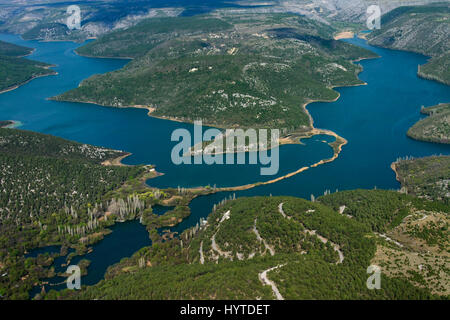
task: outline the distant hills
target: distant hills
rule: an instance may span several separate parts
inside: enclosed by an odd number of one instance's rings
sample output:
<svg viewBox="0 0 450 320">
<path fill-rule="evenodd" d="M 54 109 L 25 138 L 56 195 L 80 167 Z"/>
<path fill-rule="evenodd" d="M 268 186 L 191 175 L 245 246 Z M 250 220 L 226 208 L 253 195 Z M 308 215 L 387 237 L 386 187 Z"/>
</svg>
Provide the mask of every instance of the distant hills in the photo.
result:
<svg viewBox="0 0 450 320">
<path fill-rule="evenodd" d="M 417 52 L 432 57 L 431 61 L 420 67 L 418 72 L 420 76 L 445 83 L 450 85 L 450 43 L 449 39 L 450 29 L 450 4 L 446 3 L 426 6 L 408 6 L 395 9 L 382 17 L 382 28 L 371 33 L 368 37 L 371 44 L 389 48 Z"/>
<path fill-rule="evenodd" d="M 295 13 L 327 24 L 342 21 L 361 24 L 365 22 L 367 7 L 374 4 L 371 0 L 280 0 L 266 1 L 250 0 L 246 1 L 238 0 L 198 0 L 194 1 L 186 0 L 175 0 L 171 1 L 159 0 L 111 0 L 85 1 L 35 0 L 26 1 L 16 0 L 0 0 L 0 32 L 6 32 L 26 35 L 26 39 L 65 40 L 83 41 L 88 38 L 100 36 L 113 30 L 132 26 L 145 18 L 175 16 L 181 15 L 188 16 L 199 14 L 207 14 L 217 9 L 226 8 L 233 10 L 244 10 L 256 13 Z M 442 1 L 443 0 L 377 0 L 376 4 L 380 5 L 383 14 L 400 6 L 409 5 L 419 5 Z M 82 30 L 69 30 L 65 25 L 67 17 L 66 9 L 71 4 L 78 4 L 82 10 Z"/>
</svg>

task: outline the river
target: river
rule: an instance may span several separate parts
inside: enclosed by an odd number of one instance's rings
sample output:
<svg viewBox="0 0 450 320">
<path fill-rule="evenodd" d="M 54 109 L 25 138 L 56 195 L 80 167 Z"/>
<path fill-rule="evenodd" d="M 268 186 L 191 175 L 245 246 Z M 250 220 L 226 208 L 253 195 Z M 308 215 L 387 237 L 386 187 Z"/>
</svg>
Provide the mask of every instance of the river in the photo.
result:
<svg viewBox="0 0 450 320">
<path fill-rule="evenodd" d="M 450 146 L 416 141 L 405 136 L 408 128 L 422 117 L 419 112 L 422 105 L 428 106 L 450 101 L 450 87 L 439 83 L 418 78 L 416 74 L 417 66 L 426 62 L 427 58 L 421 55 L 372 47 L 363 40 L 354 38 L 346 41 L 369 49 L 379 54 L 382 58 L 360 61 L 365 70 L 359 76 L 368 85 L 355 87 L 337 88 L 341 95 L 338 101 L 331 103 L 312 103 L 308 107 L 317 128 L 330 129 L 348 140 L 338 159 L 333 162 L 313 168 L 291 178 L 275 183 L 236 193 L 237 197 L 259 195 L 289 195 L 309 198 L 311 194 L 318 196 L 326 190 L 342 190 L 360 188 L 398 189 L 399 185 L 389 165 L 399 157 L 411 156 L 419 157 L 437 154 L 450 154 Z M 259 166 L 251 165 L 192 165 L 176 166 L 170 161 L 171 149 L 176 144 L 169 139 L 174 129 L 183 128 L 193 131 L 192 125 L 147 117 L 147 110 L 109 108 L 88 104 L 57 102 L 46 99 L 78 86 L 83 79 L 93 75 L 118 69 L 126 64 L 127 60 L 99 59 L 80 57 L 73 52 L 80 45 L 69 42 L 47 42 L 25 41 L 14 35 L 0 35 L 0 39 L 37 49 L 29 58 L 53 64 L 58 75 L 36 79 L 17 89 L 0 95 L 0 120 L 16 120 L 22 123 L 21 129 L 45 133 L 81 142 L 127 151 L 134 154 L 123 161 L 128 164 L 154 164 L 164 176 L 148 181 L 153 187 L 187 187 L 211 185 L 224 186 L 241 185 L 274 178 L 259 176 Z M 332 149 L 325 143 L 332 138 L 325 136 L 317 136 L 304 141 L 304 145 L 289 145 L 280 147 L 280 176 L 332 156 Z M 85 284 L 94 284 L 102 278 L 107 265 L 119 261 L 119 256 L 105 260 L 105 252 L 114 250 L 119 232 L 113 232 L 117 236 L 109 235 L 94 247 L 94 251 L 87 258 L 92 261 Z M 201 217 L 206 217 L 211 211 L 213 205 L 232 193 L 219 193 L 194 199 L 190 205 L 192 215 L 171 230 L 180 232 L 196 224 Z M 146 231 L 126 245 L 134 250 L 118 251 L 124 258 L 142 246 L 149 245 Z"/>
</svg>

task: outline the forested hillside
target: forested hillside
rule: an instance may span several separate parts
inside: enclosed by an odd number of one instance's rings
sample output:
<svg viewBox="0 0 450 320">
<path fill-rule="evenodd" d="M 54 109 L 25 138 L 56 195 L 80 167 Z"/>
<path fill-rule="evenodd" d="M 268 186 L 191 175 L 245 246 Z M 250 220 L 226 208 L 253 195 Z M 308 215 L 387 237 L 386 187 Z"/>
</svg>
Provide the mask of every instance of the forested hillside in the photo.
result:
<svg viewBox="0 0 450 320">
<path fill-rule="evenodd" d="M 286 14 L 233 14 L 226 11 L 210 16 L 180 17 L 145 21 L 129 29 L 113 32 L 79 49 L 79 53 L 91 56 L 130 57 L 136 58 L 121 70 L 102 75 L 94 76 L 82 82 L 80 86 L 55 98 L 59 100 L 86 102 L 93 102 L 107 106 L 123 107 L 136 105 L 148 107 L 153 116 L 190 122 L 197 119 L 216 126 L 267 127 L 282 128 L 284 133 L 307 128 L 310 122 L 301 105 L 312 100 L 335 100 L 339 95 L 331 87 L 362 84 L 356 76 L 362 69 L 350 61 L 375 55 L 367 50 L 332 39 L 334 28 L 302 17 Z"/>
<path fill-rule="evenodd" d="M 0 129 L 0 268 L 6 276 L 0 277 L 0 295 L 12 298 L 28 298 L 28 291 L 42 274 L 42 270 L 39 264 L 28 262 L 24 264 L 24 252 L 35 247 L 59 243 L 67 244 L 77 242 L 79 238 L 101 230 L 99 220 L 100 216 L 95 214 L 99 202 L 107 192 L 118 188 L 126 181 L 144 172 L 143 167 L 107 167 L 100 164 L 104 160 L 123 155 L 122 152 L 81 144 L 46 135 L 13 129 Z"/>
<path fill-rule="evenodd" d="M 359 190 L 354 192 L 338 193 L 320 198 L 320 202 L 329 203 L 332 207 L 292 197 L 255 197 L 223 202 L 216 207 L 207 220 L 184 232 L 177 238 L 142 249 L 133 256 L 110 268 L 104 281 L 93 287 L 87 287 L 80 291 L 49 292 L 46 298 L 113 299 L 422 299 L 439 297 L 431 295 L 430 290 L 437 294 L 448 294 L 448 273 L 440 274 L 442 266 L 432 266 L 439 274 L 438 278 L 447 289 L 417 282 L 417 276 L 401 272 L 411 265 L 399 266 L 389 266 L 389 276 L 383 270 L 381 290 L 370 290 L 366 288 L 367 268 L 377 256 L 377 252 L 385 247 L 390 248 L 394 245 L 375 230 L 385 229 L 389 232 L 401 224 L 403 218 L 420 210 L 439 212 L 447 219 L 448 207 L 391 191 Z M 346 208 L 342 214 L 332 208 L 338 204 Z M 409 254 L 412 249 L 404 245 L 402 253 Z"/>
<path fill-rule="evenodd" d="M 6 42 L 2 41 L 0 41 L 0 54 L 4 56 L 13 57 L 22 57 L 28 55 L 32 52 L 32 49 Z"/>
<path fill-rule="evenodd" d="M 427 79 L 439 81 L 444 83 L 450 86 L 450 52 L 447 52 L 442 55 L 437 57 L 432 58 L 429 62 L 424 65 L 420 66 L 418 72 L 419 76 Z"/>
<path fill-rule="evenodd" d="M 106 160 L 116 158 L 127 154 L 122 151 L 118 151 L 79 143 L 48 135 L 22 130 L 0 130 L 0 152 L 11 155 L 45 156 L 55 158 L 87 161 L 99 164 Z"/>
<path fill-rule="evenodd" d="M 31 53 L 32 49 L 0 41 L 0 92 L 11 89 L 28 81 L 40 76 L 55 74 L 55 72 L 48 69 L 50 65 L 40 62 L 29 60 L 30 59 L 21 58 Z"/>
<path fill-rule="evenodd" d="M 450 40 L 449 42 L 450 26 L 450 5 L 444 2 L 439 4 L 422 6 L 410 6 L 400 7 L 384 15 L 381 20 L 382 28 L 371 33 L 368 37 L 371 44 L 390 48 L 417 52 L 432 57 L 429 63 L 419 67 L 419 75 L 423 77 L 449 84 L 450 84 L 449 64 Z"/>
</svg>

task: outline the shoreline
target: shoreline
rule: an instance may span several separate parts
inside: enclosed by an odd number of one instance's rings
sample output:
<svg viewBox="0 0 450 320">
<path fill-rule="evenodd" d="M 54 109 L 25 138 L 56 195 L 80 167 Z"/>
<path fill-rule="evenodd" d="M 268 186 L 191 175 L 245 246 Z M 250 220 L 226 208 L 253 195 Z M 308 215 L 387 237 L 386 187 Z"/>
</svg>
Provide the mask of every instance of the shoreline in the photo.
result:
<svg viewBox="0 0 450 320">
<path fill-rule="evenodd" d="M 14 129 L 19 127 L 23 125 L 23 123 L 19 121 L 15 120 L 6 120 L 4 121 L 8 121 L 12 123 L 2 126 L 0 126 L 0 128 L 7 129 Z"/>
<path fill-rule="evenodd" d="M 429 74 L 425 73 L 421 70 L 422 67 L 426 65 L 434 58 L 440 57 L 438 56 L 430 56 L 428 53 L 412 50 L 396 48 L 370 43 L 371 39 L 367 39 L 367 35 L 366 37 L 359 37 L 367 41 L 367 45 L 368 44 L 372 46 L 384 49 L 396 51 L 407 52 L 416 54 L 421 55 L 427 58 L 427 62 L 425 64 L 419 65 L 418 66 L 418 70 L 416 74 L 419 78 L 430 81 L 434 81 L 438 83 L 450 86 L 450 82 L 446 82 L 446 81 L 433 74 Z"/>
<path fill-rule="evenodd" d="M 213 193 L 228 191 L 238 191 L 251 189 L 259 186 L 272 184 L 299 174 L 311 168 L 315 168 L 319 166 L 332 162 L 337 159 L 342 151 L 343 146 L 349 143 L 347 140 L 331 130 L 316 128 L 314 126 L 314 120 L 307 108 L 308 105 L 315 102 L 336 102 L 341 96 L 340 92 L 337 91 L 337 97 L 331 100 L 310 100 L 302 104 L 302 107 L 309 119 L 310 130 L 295 136 L 295 131 L 291 136 L 279 138 L 283 142 L 278 146 L 289 144 L 297 144 L 301 143 L 301 139 L 310 138 L 316 135 L 327 135 L 335 137 L 335 141 L 328 143 L 334 152 L 332 157 L 327 159 L 323 159 L 309 166 L 303 167 L 295 171 L 271 180 L 263 182 L 258 182 L 232 187 L 220 187 L 215 189 Z M 156 116 L 152 113 L 157 109 L 153 107 L 142 105 L 132 105 L 119 108 L 127 108 L 148 109 L 148 116 L 160 119 L 185 123 L 191 123 L 194 121 L 183 121 L 177 118 Z M 348 84 L 331 86 L 328 88 L 333 89 L 343 87 L 349 87 L 367 85 L 367 83 L 359 79 L 358 75 L 365 70 L 361 65 L 361 70 L 355 74 L 356 78 L 362 83 Z M 352 63 L 364 60 L 380 58 L 378 55 L 375 57 L 361 57 L 355 60 L 351 60 Z M 204 189 L 204 187 L 194 187 L 185 189 L 192 191 Z M 115 162 L 118 165 L 125 165 L 121 162 L 125 157 L 121 158 L 117 158 Z M 98 103 L 89 101 L 87 102 L 77 102 L 99 105 Z M 206 126 L 212 126 L 219 129 L 221 126 L 204 124 Z M 111 106 L 103 106 L 107 107 L 118 108 Z"/>
<path fill-rule="evenodd" d="M 396 178 L 396 179 L 400 184 L 401 185 L 400 177 L 398 172 L 397 169 L 397 161 L 390 164 L 392 165 L 390 166 L 393 171 L 394 171 Z"/>
<path fill-rule="evenodd" d="M 430 73 L 426 73 L 422 71 L 422 67 L 429 63 L 431 59 L 425 64 L 421 65 L 418 66 L 417 76 L 422 79 L 426 80 L 433 81 L 449 86 L 450 86 L 450 81 L 445 81 L 447 80 L 442 79 L 437 75 L 432 74 Z"/>
<path fill-rule="evenodd" d="M 125 154 L 115 158 L 106 160 L 101 163 L 101 165 L 106 166 L 114 166 L 125 167 L 129 167 L 130 165 L 123 164 L 122 161 L 123 160 L 128 157 L 132 155 L 132 153 L 127 153 L 129 152 L 125 153 Z"/>
<path fill-rule="evenodd" d="M 0 90 L 0 94 L 15 90 L 23 86 L 36 79 L 43 77 L 51 76 L 55 76 L 58 75 L 58 72 L 54 71 L 53 73 L 35 76 L 34 76 L 27 80 L 19 84 L 14 85 L 1 91 Z M 44 67 L 44 69 L 49 69 L 57 66 L 53 65 L 52 66 Z"/>
<path fill-rule="evenodd" d="M 355 34 L 355 32 L 353 31 L 342 31 L 338 33 L 333 37 L 335 39 L 333 40 L 338 40 L 345 39 L 354 38 Z"/>
<path fill-rule="evenodd" d="M 80 53 L 76 51 L 76 49 L 72 51 L 77 55 L 81 57 L 91 58 L 96 59 L 94 58 L 105 59 L 109 59 L 126 60 L 134 60 L 134 58 L 130 57 L 116 57 L 98 56 L 94 56 L 83 54 Z M 88 40 L 90 40 L 89 38 Z"/>
</svg>

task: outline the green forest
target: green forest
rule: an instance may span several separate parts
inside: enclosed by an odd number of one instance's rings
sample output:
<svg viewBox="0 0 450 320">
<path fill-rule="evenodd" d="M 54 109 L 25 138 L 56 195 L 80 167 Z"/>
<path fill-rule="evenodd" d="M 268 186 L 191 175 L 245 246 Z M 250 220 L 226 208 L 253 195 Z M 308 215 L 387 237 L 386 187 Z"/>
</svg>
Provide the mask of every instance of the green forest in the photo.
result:
<svg viewBox="0 0 450 320">
<path fill-rule="evenodd" d="M 205 123 L 216 126 L 282 128 L 283 134 L 309 128 L 309 119 L 301 105 L 313 100 L 332 101 L 339 95 L 332 87 L 362 84 L 356 75 L 363 69 L 350 61 L 362 58 L 376 57 L 370 51 L 332 39 L 334 29 L 327 25 L 294 15 L 282 14 L 252 14 L 236 16 L 228 13 L 218 17 L 198 16 L 187 18 L 166 18 L 155 21 L 145 21 L 131 28 L 110 33 L 78 49 L 78 53 L 96 57 L 129 57 L 134 59 L 121 70 L 94 76 L 82 82 L 79 87 L 54 98 L 58 100 L 83 102 L 92 101 L 105 106 L 123 107 L 141 105 L 152 108 L 154 116 L 191 122 L 200 118 Z"/>
<path fill-rule="evenodd" d="M 144 167 L 107 167 L 100 164 L 104 160 L 120 156 L 123 152 L 77 143 L 46 135 L 14 129 L 0 129 L 0 173 L 2 185 L 0 192 L 0 264 L 8 276 L 0 278 L 0 294 L 14 298 L 27 299 L 29 289 L 43 271 L 36 261 L 29 261 L 25 264 L 24 252 L 33 248 L 47 245 L 76 243 L 80 237 L 103 229 L 99 222 L 100 215 L 96 209 L 100 201 L 107 192 L 118 188 L 126 181 L 143 173 Z"/>
<path fill-rule="evenodd" d="M 413 211 L 412 201 L 417 207 L 449 213 L 449 206 L 418 199 L 392 191 L 374 190 L 358 190 L 328 195 L 320 198 L 318 203 L 290 197 L 255 197 L 224 201 L 217 205 L 206 221 L 202 221 L 195 227 L 184 232 L 177 238 L 142 249 L 133 256 L 108 269 L 105 280 L 92 287 L 85 287 L 80 291 L 49 292 L 45 298 L 52 299 L 275 299 L 274 294 L 269 286 L 263 285 L 260 279 L 263 270 L 269 270 L 268 275 L 276 284 L 284 299 L 439 299 L 443 297 L 431 293 L 427 288 L 414 285 L 414 281 L 404 276 L 382 276 L 382 290 L 370 290 L 366 288 L 367 269 L 375 255 L 378 246 L 386 242 L 372 231 L 383 229 L 389 231 L 399 224 L 403 217 Z M 335 204 L 346 205 L 354 219 L 333 210 Z M 337 249 L 343 255 L 340 259 Z"/>
<path fill-rule="evenodd" d="M 32 49 L 12 44 L 0 40 L 0 92 L 22 84 L 36 77 L 47 75 L 55 74 L 55 72 L 48 69 L 50 65 L 40 62 L 30 60 L 22 57 L 32 53 Z"/>
</svg>

